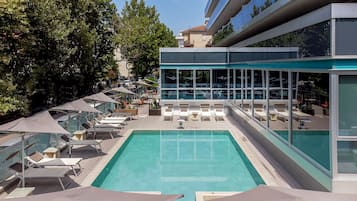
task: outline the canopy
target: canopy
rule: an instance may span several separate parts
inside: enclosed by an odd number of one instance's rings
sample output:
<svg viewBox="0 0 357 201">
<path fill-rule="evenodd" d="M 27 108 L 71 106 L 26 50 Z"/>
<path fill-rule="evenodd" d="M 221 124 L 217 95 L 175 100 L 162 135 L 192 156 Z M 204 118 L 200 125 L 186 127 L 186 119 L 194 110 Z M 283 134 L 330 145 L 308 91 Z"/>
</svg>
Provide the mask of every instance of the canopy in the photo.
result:
<svg viewBox="0 0 357 201">
<path fill-rule="evenodd" d="M 0 131 L 8 132 L 21 133 L 21 137 L 22 169 L 23 173 L 25 169 L 24 167 L 25 161 L 24 162 L 25 155 L 25 147 L 24 143 L 25 139 L 25 134 L 36 134 L 40 133 L 61 134 L 66 134 L 70 135 L 70 133 L 60 126 L 51 116 L 48 111 L 44 111 L 35 114 L 32 116 L 25 118 L 23 117 L 8 123 L 0 125 Z M 22 174 L 22 187 L 26 186 L 25 185 L 25 174 Z"/>
<path fill-rule="evenodd" d="M 56 122 L 49 113 L 48 111 L 44 111 L 35 114 L 32 116 L 25 118 L 23 117 L 5 124 L 1 125 L 0 126 L 0 131 L 8 132 L 29 133 L 44 133 L 65 134 L 71 134 L 67 131 Z"/>
<path fill-rule="evenodd" d="M 109 93 L 111 91 L 121 93 L 133 95 L 135 95 L 135 93 L 123 87 L 118 87 L 116 88 L 111 88 L 113 89 L 109 90 Z"/>
<path fill-rule="evenodd" d="M 351 201 L 356 200 L 356 195 L 350 194 L 341 194 L 326 192 L 312 191 L 306 190 L 290 189 L 281 187 L 265 186 L 259 186 L 252 190 L 246 192 L 240 193 L 234 195 L 216 199 L 213 201 L 258 201 L 265 200 L 288 201 Z"/>
<path fill-rule="evenodd" d="M 96 113 L 101 113 L 100 111 L 94 108 L 89 105 L 82 99 L 79 99 L 74 101 L 66 103 L 62 105 L 51 108 L 51 110 L 68 111 L 89 112 Z"/>
<path fill-rule="evenodd" d="M 153 86 L 141 80 L 138 81 L 133 84 L 137 85 L 141 85 L 147 87 L 151 87 Z"/>
<path fill-rule="evenodd" d="M 101 200 L 110 201 L 173 201 L 184 196 L 182 195 L 164 195 L 146 194 L 130 193 L 111 191 L 97 188 L 93 187 L 81 187 L 77 188 L 71 189 L 68 190 L 50 193 L 30 196 L 21 198 L 14 198 L 10 200 L 15 201 L 39 201 L 60 200 L 83 201 L 97 201 Z"/>
<path fill-rule="evenodd" d="M 88 96 L 87 96 L 82 99 L 96 101 L 100 102 L 111 103 L 119 103 L 110 97 L 101 92 L 99 93 Z"/>
</svg>

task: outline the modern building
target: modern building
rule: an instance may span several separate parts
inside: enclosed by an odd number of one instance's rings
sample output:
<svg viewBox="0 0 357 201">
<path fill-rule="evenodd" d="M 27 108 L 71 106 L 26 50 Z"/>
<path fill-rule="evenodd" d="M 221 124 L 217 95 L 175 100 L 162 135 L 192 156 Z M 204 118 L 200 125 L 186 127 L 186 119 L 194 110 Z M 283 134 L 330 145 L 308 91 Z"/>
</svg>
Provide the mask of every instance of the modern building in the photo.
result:
<svg viewBox="0 0 357 201">
<path fill-rule="evenodd" d="M 179 33 L 183 38 L 184 43 L 183 45 L 184 47 L 199 48 L 203 48 L 211 46 L 212 38 L 212 36 L 211 35 L 207 33 L 206 25 L 201 25 L 199 26 L 193 27 L 189 29 L 183 31 Z"/>
<path fill-rule="evenodd" d="M 177 104 L 186 103 L 193 105 L 223 103 L 227 106 L 227 112 L 252 130 L 252 136 L 268 150 L 282 166 L 287 169 L 302 187 L 337 192 L 354 192 L 357 187 L 357 42 L 357 5 L 357 1 L 301 0 L 208 0 L 204 15 L 208 18 L 207 29 L 208 33 L 213 35 L 213 48 L 164 48 L 160 50 L 161 88 L 161 101 L 163 105 L 169 103 Z"/>
</svg>

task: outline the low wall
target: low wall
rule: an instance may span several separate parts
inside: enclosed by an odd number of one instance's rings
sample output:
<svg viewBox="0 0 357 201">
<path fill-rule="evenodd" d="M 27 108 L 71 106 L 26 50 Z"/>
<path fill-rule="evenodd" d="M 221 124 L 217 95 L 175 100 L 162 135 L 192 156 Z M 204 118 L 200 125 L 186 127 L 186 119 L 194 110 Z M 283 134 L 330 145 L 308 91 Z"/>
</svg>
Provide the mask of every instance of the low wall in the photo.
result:
<svg viewBox="0 0 357 201">
<path fill-rule="evenodd" d="M 283 150 L 277 146 L 275 142 L 279 140 L 260 125 L 252 119 L 239 110 L 231 107 L 228 107 L 229 114 L 236 122 L 244 127 L 250 136 L 262 146 L 268 154 L 272 156 L 303 188 L 311 190 L 327 191 L 331 191 L 331 180 L 328 175 L 325 174 L 318 170 L 314 169 L 313 165 L 308 164 L 309 162 L 302 159 L 301 160 L 302 156 L 298 156 L 298 153 L 287 145 L 285 150 Z M 302 167 L 301 164 L 303 164 L 307 167 Z M 276 138 L 275 141 L 271 138 Z M 317 181 L 320 180 L 321 182 Z"/>
</svg>

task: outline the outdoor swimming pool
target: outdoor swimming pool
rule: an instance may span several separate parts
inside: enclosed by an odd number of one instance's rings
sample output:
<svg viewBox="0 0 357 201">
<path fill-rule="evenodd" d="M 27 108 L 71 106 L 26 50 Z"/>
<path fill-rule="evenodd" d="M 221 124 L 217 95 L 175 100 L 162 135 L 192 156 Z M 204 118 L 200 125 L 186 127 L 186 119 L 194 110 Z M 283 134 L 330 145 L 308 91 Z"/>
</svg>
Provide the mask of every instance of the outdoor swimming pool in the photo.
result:
<svg viewBox="0 0 357 201">
<path fill-rule="evenodd" d="M 191 201 L 195 201 L 195 191 L 245 191 L 251 189 L 264 182 L 251 163 L 231 135 L 229 131 L 186 131 L 135 131 L 113 157 L 93 183 L 92 185 L 98 187 L 110 190 L 123 191 L 159 191 L 165 194 L 184 194 L 185 198 L 180 200 Z"/>
</svg>

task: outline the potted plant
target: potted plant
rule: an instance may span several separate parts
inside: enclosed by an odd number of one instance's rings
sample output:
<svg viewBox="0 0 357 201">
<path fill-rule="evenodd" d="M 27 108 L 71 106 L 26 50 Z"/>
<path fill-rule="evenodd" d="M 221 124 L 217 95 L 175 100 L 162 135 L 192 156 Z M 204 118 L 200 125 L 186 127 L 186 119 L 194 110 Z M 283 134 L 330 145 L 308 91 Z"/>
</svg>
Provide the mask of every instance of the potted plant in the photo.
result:
<svg viewBox="0 0 357 201">
<path fill-rule="evenodd" d="M 161 106 L 160 106 L 158 101 L 155 98 L 151 104 L 150 103 L 149 111 L 149 115 L 156 116 L 160 116 L 161 114 Z"/>
</svg>

